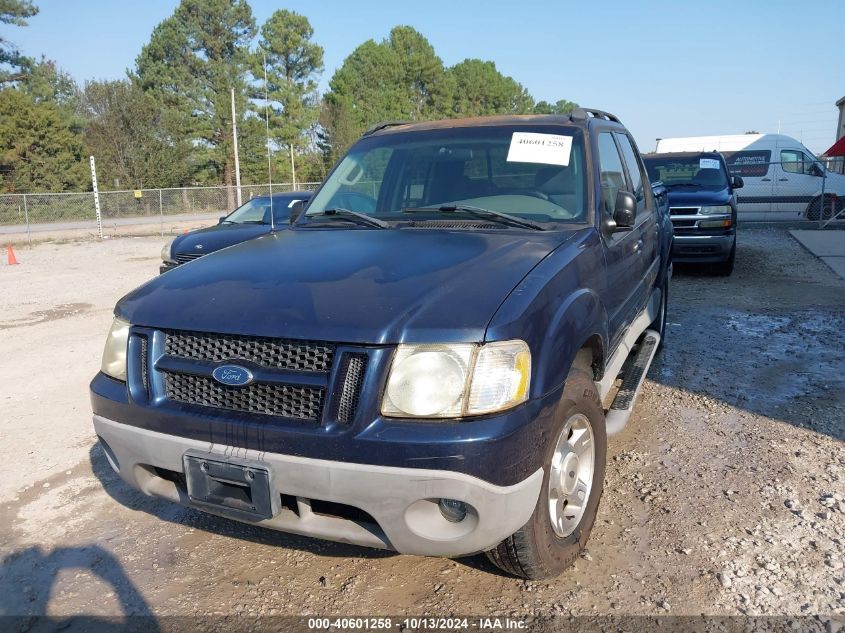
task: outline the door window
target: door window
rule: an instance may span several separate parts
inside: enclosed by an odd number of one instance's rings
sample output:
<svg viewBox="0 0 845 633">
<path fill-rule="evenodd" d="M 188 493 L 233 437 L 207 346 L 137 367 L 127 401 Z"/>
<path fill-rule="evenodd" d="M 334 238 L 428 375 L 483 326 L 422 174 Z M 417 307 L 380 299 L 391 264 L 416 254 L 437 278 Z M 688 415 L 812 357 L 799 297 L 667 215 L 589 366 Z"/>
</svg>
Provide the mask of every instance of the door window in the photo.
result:
<svg viewBox="0 0 845 633">
<path fill-rule="evenodd" d="M 638 212 L 644 210 L 645 204 L 644 179 L 642 165 L 630 140 L 627 135 L 617 133 L 615 134 L 625 160 L 628 169 L 628 173 L 631 180 L 632 191 L 637 201 Z"/>
<path fill-rule="evenodd" d="M 604 132 L 599 134 L 598 140 L 600 172 L 601 200 L 602 212 L 608 216 L 612 216 L 616 202 L 616 198 L 618 191 L 627 189 L 623 165 L 617 146 L 610 132 Z"/>
<path fill-rule="evenodd" d="M 781 164 L 784 171 L 789 173 L 818 176 L 818 166 L 815 165 L 816 161 L 811 158 L 805 153 L 799 150 L 781 150 Z"/>
</svg>

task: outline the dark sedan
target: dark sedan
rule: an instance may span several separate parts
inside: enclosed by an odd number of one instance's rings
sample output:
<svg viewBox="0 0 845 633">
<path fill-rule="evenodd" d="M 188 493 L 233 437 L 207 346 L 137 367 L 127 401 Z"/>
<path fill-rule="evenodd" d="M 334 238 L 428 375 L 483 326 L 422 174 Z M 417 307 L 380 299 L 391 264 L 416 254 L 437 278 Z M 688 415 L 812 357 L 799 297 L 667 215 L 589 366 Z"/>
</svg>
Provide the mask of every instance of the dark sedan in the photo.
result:
<svg viewBox="0 0 845 633">
<path fill-rule="evenodd" d="M 289 225 L 291 208 L 295 202 L 311 200 L 312 191 L 294 191 L 253 198 L 228 215 L 220 218 L 217 225 L 198 229 L 176 237 L 162 248 L 162 262 L 159 273 L 163 273 L 175 267 L 226 247 L 246 241 L 270 232 L 271 228 L 271 208 L 276 228 Z"/>
</svg>

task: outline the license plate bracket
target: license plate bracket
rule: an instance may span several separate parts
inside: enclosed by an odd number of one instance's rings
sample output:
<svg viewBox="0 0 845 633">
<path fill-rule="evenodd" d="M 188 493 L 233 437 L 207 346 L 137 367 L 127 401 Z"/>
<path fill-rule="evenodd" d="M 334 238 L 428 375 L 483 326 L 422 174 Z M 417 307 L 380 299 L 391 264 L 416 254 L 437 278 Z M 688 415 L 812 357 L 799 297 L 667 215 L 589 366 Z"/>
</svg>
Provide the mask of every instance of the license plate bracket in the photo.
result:
<svg viewBox="0 0 845 633">
<path fill-rule="evenodd" d="M 183 464 L 190 503 L 199 508 L 241 520 L 256 521 L 272 518 L 278 511 L 280 503 L 272 491 L 270 484 L 270 472 L 266 465 L 258 461 L 190 451 L 183 455 Z"/>
</svg>

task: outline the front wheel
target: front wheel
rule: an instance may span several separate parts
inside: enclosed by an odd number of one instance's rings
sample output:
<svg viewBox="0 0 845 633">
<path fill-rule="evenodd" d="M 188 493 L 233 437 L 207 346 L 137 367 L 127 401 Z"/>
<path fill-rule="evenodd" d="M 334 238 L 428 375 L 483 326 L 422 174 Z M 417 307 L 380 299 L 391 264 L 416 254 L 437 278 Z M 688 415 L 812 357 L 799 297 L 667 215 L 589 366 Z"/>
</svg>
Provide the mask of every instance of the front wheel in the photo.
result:
<svg viewBox="0 0 845 633">
<path fill-rule="evenodd" d="M 727 260 L 713 265 L 712 270 L 714 274 L 721 276 L 730 276 L 734 270 L 736 254 L 736 243 L 735 240 L 729 256 Z"/>
<path fill-rule="evenodd" d="M 833 198 L 826 195 L 823 204 L 821 198 L 814 199 L 807 208 L 806 215 L 807 220 L 815 221 L 819 221 L 819 219 L 826 220 L 830 219 L 833 214 Z"/>
<path fill-rule="evenodd" d="M 515 576 L 534 580 L 557 576 L 576 560 L 587 543 L 596 516 L 604 482 L 607 441 L 604 414 L 595 383 L 587 372 L 581 369 L 573 369 L 567 378 L 560 410 L 559 422 L 545 449 L 544 477 L 537 505 L 527 524 L 487 553 L 490 560 L 502 570 Z"/>
<path fill-rule="evenodd" d="M 662 349 L 664 345 L 665 334 L 668 304 L 669 288 L 669 278 L 667 273 L 664 283 L 661 288 L 661 295 L 659 311 L 654 321 L 650 324 L 649 329 L 656 331 L 660 336 L 658 351 Z"/>
</svg>

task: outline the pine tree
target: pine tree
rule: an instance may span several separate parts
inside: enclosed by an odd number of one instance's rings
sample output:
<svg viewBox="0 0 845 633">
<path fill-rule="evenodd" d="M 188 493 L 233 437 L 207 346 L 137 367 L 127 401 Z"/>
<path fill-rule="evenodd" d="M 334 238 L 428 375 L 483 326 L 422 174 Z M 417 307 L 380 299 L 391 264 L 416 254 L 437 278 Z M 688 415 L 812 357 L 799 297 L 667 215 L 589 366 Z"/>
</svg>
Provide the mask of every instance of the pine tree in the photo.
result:
<svg viewBox="0 0 845 633">
<path fill-rule="evenodd" d="M 319 106 L 316 81 L 323 67 L 323 48 L 312 41 L 314 31 L 307 18 L 292 11 L 278 10 L 271 15 L 261 28 L 259 46 L 255 56 L 254 71 L 257 80 L 255 98 L 262 99 L 265 95 L 264 70 L 267 76 L 266 91 L 270 103 L 269 122 L 271 135 L 277 143 L 286 147 L 289 155 L 291 182 L 296 182 L 295 154 L 307 147 L 311 139 L 310 134 L 318 120 Z"/>
<path fill-rule="evenodd" d="M 247 72 L 250 60 L 249 46 L 256 33 L 255 21 L 246 0 L 182 0 L 173 15 L 158 25 L 137 60 L 137 72 L 134 78 L 138 85 L 155 99 L 164 113 L 163 122 L 173 137 L 186 139 L 191 145 L 198 162 L 198 177 L 230 185 L 234 183 L 234 160 L 230 90 L 234 88 L 240 128 L 246 110 L 247 98 Z M 234 204 L 234 192 L 230 189 L 230 206 Z"/>
</svg>

